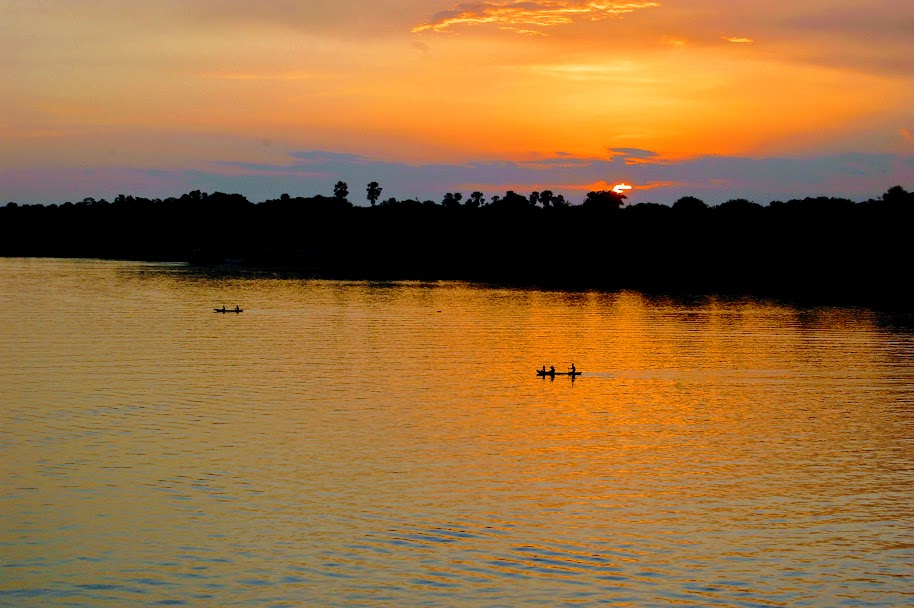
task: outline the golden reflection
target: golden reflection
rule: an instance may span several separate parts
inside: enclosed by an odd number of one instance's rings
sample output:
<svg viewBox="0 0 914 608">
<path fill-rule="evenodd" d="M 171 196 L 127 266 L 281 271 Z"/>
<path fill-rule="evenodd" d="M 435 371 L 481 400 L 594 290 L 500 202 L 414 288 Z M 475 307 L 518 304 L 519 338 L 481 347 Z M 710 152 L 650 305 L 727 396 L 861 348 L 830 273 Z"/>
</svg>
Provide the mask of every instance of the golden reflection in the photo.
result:
<svg viewBox="0 0 914 608">
<path fill-rule="evenodd" d="M 877 598 L 901 604 L 903 556 L 885 553 L 909 531 L 910 411 L 914 381 L 910 327 L 886 325 L 875 313 L 845 309 L 799 309 L 750 299 L 648 297 L 637 293 L 573 293 L 484 287 L 458 283 L 369 283 L 226 276 L 215 279 L 192 270 L 101 262 L 1 261 L 0 295 L 7 304 L 0 331 L 11 348 L 0 350 L 0 401 L 4 402 L 0 492 L 5 498 L 0 537 L 10 561 L 0 592 L 39 588 L 43 581 L 58 580 L 77 599 L 88 593 L 127 605 L 137 585 L 175 591 L 178 598 L 208 593 L 220 605 L 268 592 L 272 600 L 328 605 L 335 591 L 354 599 L 370 584 L 401 600 L 431 597 L 444 586 L 457 598 L 477 598 L 481 588 L 493 589 L 511 605 L 524 605 L 530 597 L 571 600 L 583 585 L 610 598 L 621 588 L 641 596 L 655 592 L 657 580 L 675 590 L 666 603 L 713 596 L 730 601 L 729 580 L 759 603 L 775 603 L 802 582 L 784 574 L 783 564 L 802 562 L 810 579 L 834 576 L 836 563 L 849 582 L 872 578 Z M 537 378 L 535 368 L 572 364 L 584 373 L 577 380 Z M 214 315 L 213 303 L 237 300 L 244 315 Z"/>
</svg>

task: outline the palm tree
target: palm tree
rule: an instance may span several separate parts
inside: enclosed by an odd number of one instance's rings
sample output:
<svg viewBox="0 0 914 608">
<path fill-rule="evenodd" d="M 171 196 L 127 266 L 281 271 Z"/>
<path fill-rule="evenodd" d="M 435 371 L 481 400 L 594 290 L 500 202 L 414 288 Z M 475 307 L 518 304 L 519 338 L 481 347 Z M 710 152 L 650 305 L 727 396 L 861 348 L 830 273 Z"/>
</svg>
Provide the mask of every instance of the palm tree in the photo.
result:
<svg viewBox="0 0 914 608">
<path fill-rule="evenodd" d="M 367 197 L 370 202 L 371 206 L 374 206 L 376 201 L 381 196 L 382 189 L 377 182 L 373 181 L 368 184 L 367 189 Z"/>
</svg>

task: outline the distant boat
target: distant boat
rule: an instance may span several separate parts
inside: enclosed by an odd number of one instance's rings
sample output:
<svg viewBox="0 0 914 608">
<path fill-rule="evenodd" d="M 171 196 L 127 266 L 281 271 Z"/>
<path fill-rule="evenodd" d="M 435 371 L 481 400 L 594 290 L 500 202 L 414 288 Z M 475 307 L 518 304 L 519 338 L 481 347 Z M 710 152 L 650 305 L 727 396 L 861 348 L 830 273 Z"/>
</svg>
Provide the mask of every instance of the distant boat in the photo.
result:
<svg viewBox="0 0 914 608">
<path fill-rule="evenodd" d="M 214 313 L 240 313 L 244 310 L 237 306 L 232 309 L 228 309 L 224 306 L 221 308 L 214 308 Z"/>
<path fill-rule="evenodd" d="M 536 370 L 537 375 L 545 377 L 546 376 L 552 377 L 555 376 L 569 376 L 574 377 L 582 374 L 583 372 L 579 371 L 567 372 L 547 371 L 539 369 L 540 370 Z"/>
</svg>

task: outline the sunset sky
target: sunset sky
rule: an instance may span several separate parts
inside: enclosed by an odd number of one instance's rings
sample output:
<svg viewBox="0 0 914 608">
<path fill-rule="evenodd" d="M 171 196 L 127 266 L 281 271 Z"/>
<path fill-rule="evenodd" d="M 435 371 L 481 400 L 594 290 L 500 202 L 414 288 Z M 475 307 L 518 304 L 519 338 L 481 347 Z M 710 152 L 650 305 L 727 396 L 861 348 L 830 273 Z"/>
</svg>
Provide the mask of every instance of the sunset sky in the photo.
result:
<svg viewBox="0 0 914 608">
<path fill-rule="evenodd" d="M 0 202 L 60 202 L 128 194 L 166 198 L 192 190 L 240 192 L 256 202 L 287 192 L 294 195 L 331 194 L 337 180 L 348 181 L 353 202 L 364 204 L 365 183 L 378 180 L 388 196 L 440 199 L 446 191 L 497 193 L 550 189 L 577 202 L 590 190 L 631 183 L 630 202 L 671 202 L 688 193 L 713 204 L 738 196 L 761 202 L 810 195 L 846 195 L 857 200 L 877 196 L 895 184 L 914 190 L 914 3 L 909 0 L 722 0 L 594 1 L 566 0 L 455 2 L 447 0 L 153 0 L 0 0 Z"/>
</svg>

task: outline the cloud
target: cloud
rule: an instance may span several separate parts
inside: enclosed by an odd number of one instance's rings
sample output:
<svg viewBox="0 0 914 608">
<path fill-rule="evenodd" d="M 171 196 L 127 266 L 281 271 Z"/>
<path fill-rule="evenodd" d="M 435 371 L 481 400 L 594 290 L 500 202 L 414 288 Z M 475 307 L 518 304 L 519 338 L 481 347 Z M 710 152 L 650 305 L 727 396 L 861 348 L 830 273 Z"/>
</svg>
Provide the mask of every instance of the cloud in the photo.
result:
<svg viewBox="0 0 914 608">
<path fill-rule="evenodd" d="M 540 28 L 571 24 L 580 21 L 600 21 L 616 17 L 646 8 L 660 7 L 660 2 L 642 1 L 618 1 L 596 2 L 584 0 L 541 0 L 535 1 L 504 0 L 486 2 L 457 4 L 454 8 L 437 13 L 432 21 L 413 27 L 412 32 L 442 32 L 456 26 L 491 24 L 520 33 L 542 33 L 528 28 L 536 26 Z"/>
<path fill-rule="evenodd" d="M 658 154 L 652 151 L 635 148 L 611 148 L 608 150 L 612 157 L 619 156 L 625 157 L 627 160 L 636 159 L 654 159 L 658 158 Z"/>
<path fill-rule="evenodd" d="M 726 37 L 726 36 L 721 39 L 729 42 L 734 43 L 750 44 L 755 42 L 755 40 L 750 38 L 744 37 Z"/>
</svg>

